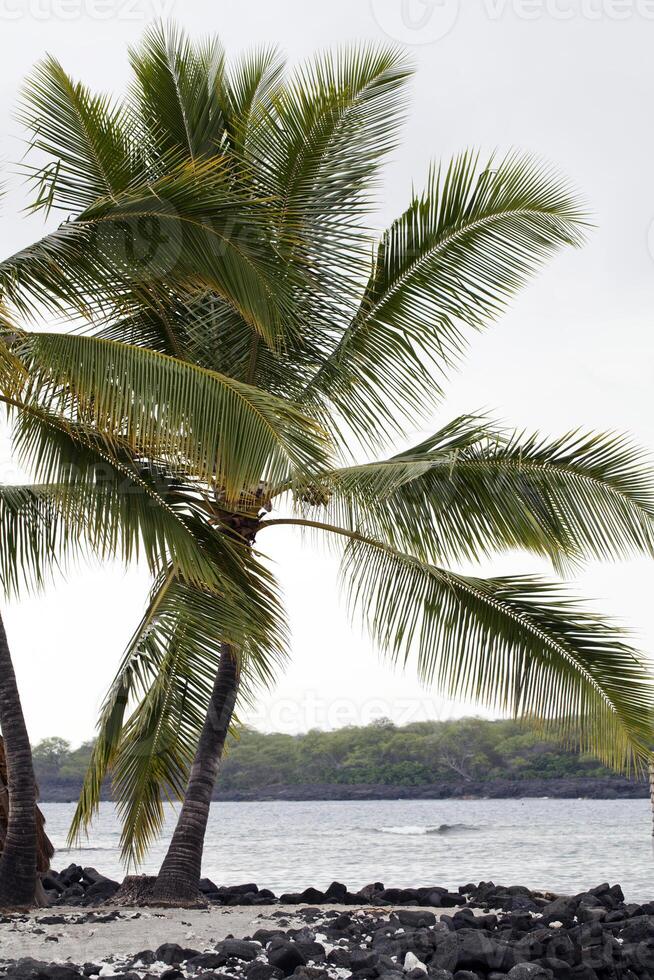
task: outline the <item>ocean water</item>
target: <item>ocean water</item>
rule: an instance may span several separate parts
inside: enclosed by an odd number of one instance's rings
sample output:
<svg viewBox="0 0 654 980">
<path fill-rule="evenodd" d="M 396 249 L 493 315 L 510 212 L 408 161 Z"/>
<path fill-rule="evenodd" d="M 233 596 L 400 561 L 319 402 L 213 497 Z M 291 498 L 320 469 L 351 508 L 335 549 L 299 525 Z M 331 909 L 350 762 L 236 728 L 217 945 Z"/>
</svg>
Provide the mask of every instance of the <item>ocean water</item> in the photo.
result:
<svg viewBox="0 0 654 980">
<path fill-rule="evenodd" d="M 211 811 L 202 872 L 220 885 L 253 881 L 278 893 L 313 886 L 324 889 L 334 878 L 355 889 L 377 879 L 388 886 L 457 885 L 485 880 L 574 893 L 606 881 L 622 884 L 628 901 L 654 900 L 654 848 L 649 800 L 528 800 L 275 802 L 213 803 Z M 93 866 L 105 874 L 120 879 L 126 871 L 120 861 L 120 827 L 112 804 L 104 802 L 84 848 L 67 850 L 65 840 L 74 805 L 50 803 L 42 805 L 51 838 L 58 850 L 52 865 L 59 869 L 72 862 Z M 140 872 L 153 873 L 158 869 L 174 824 L 174 811 L 168 807 L 166 833 L 152 848 Z"/>
</svg>

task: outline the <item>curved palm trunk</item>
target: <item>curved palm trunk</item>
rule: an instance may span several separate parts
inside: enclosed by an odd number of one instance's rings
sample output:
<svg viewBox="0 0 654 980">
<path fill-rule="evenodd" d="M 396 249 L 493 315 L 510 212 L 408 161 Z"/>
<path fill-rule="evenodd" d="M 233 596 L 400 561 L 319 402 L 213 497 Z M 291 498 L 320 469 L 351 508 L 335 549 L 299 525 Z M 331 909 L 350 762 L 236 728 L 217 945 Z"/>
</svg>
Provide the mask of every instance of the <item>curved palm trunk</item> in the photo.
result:
<svg viewBox="0 0 654 980">
<path fill-rule="evenodd" d="M 35 905 L 40 907 L 47 906 L 49 902 L 41 880 L 41 874 L 47 872 L 50 867 L 50 861 L 56 851 L 45 830 L 46 821 L 42 812 L 37 805 L 36 809 L 37 843 L 37 873 L 35 900 Z M 9 815 L 9 802 L 6 758 L 4 741 L 0 735 L 0 856 L 4 847 Z M 39 794 L 37 784 L 36 789 L 37 799 Z"/>
<path fill-rule="evenodd" d="M 239 666 L 230 646 L 223 644 L 208 711 L 200 737 L 181 811 L 170 845 L 153 889 L 150 901 L 178 906 L 196 902 L 200 899 L 199 887 L 204 841 L 211 800 L 227 735 L 237 696 L 239 681 Z"/>
<path fill-rule="evenodd" d="M 18 908 L 34 905 L 37 879 L 37 847 L 36 788 L 30 744 L 3 622 L 0 616 L 0 727 L 3 733 L 7 768 L 8 814 L 6 833 L 0 859 L 0 908 Z"/>
</svg>

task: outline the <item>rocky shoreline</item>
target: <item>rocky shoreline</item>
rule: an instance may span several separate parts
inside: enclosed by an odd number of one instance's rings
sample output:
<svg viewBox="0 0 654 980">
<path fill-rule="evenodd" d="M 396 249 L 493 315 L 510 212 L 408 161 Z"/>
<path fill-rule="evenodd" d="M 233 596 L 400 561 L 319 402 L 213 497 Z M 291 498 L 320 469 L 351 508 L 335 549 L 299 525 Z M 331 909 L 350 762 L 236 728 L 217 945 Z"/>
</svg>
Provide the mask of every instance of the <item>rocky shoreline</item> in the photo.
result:
<svg viewBox="0 0 654 980">
<path fill-rule="evenodd" d="M 227 791 L 217 787 L 213 795 L 214 802 L 233 802 L 310 801 L 426 799 L 522 799 L 547 797 L 561 799 L 640 799 L 649 797 L 649 784 L 617 776 L 604 777 L 576 777 L 479 780 L 463 778 L 419 785 L 371 783 L 329 783 L 283 784 L 249 790 Z M 78 780 L 44 780 L 40 782 L 41 803 L 75 803 L 79 797 L 82 783 Z M 101 795 L 104 802 L 111 802 L 111 788 L 108 784 Z"/>
<path fill-rule="evenodd" d="M 619 885 L 604 884 L 570 898 L 489 882 L 463 885 L 455 892 L 439 886 L 388 889 L 379 881 L 353 893 L 336 881 L 324 890 L 313 888 L 277 897 L 252 883 L 224 888 L 204 880 L 208 909 L 191 912 L 126 910 L 99 896 L 119 887 L 90 869 L 71 868 L 55 876 L 63 887 L 57 902 L 76 885 L 84 893 L 73 896 L 79 904 L 99 906 L 89 909 L 69 908 L 25 916 L 0 917 L 0 974 L 10 980 L 72 980 L 113 976 L 120 980 L 284 980 L 467 980 L 651 980 L 654 976 L 654 903 L 628 904 Z M 101 929 L 108 930 L 110 954 L 94 960 L 93 944 Z M 69 954 L 48 960 L 28 954 L 47 948 Z M 84 958 L 69 955 L 83 944 Z M 148 945 L 148 939 L 163 937 L 168 941 Z M 74 932 L 78 946 L 65 946 Z M 1 959 L 10 948 L 15 955 Z"/>
</svg>

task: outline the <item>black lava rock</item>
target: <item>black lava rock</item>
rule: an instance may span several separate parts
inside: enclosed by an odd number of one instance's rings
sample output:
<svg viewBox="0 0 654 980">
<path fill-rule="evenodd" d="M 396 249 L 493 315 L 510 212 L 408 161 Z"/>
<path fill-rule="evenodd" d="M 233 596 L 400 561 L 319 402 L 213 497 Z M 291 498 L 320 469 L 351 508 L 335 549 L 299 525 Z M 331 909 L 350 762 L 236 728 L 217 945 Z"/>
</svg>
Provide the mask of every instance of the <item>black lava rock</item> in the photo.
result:
<svg viewBox="0 0 654 980">
<path fill-rule="evenodd" d="M 175 943 L 166 943 L 159 946 L 155 952 L 156 960 L 171 965 L 177 965 L 200 955 L 200 951 L 196 949 L 185 948 Z"/>
<path fill-rule="evenodd" d="M 119 883 L 108 878 L 98 877 L 95 881 L 88 886 L 83 897 L 83 905 L 91 905 L 107 901 L 114 896 L 120 887 Z"/>
<path fill-rule="evenodd" d="M 334 880 L 329 886 L 325 892 L 325 900 L 329 902 L 339 903 L 343 902 L 348 892 L 347 886 Z"/>
<path fill-rule="evenodd" d="M 235 939 L 226 939 L 216 945 L 216 951 L 223 954 L 229 958 L 233 958 L 249 962 L 255 959 L 261 952 L 261 948 L 258 943 Z"/>
<path fill-rule="evenodd" d="M 278 968 L 268 963 L 257 960 L 250 963 L 245 972 L 246 980 L 277 980 L 283 976 L 282 971 Z"/>
<path fill-rule="evenodd" d="M 290 975 L 298 966 L 302 966 L 306 964 L 306 959 L 299 947 L 295 943 L 286 941 L 273 941 L 268 951 L 268 957 L 270 964 L 278 968 L 284 976 Z"/>
</svg>

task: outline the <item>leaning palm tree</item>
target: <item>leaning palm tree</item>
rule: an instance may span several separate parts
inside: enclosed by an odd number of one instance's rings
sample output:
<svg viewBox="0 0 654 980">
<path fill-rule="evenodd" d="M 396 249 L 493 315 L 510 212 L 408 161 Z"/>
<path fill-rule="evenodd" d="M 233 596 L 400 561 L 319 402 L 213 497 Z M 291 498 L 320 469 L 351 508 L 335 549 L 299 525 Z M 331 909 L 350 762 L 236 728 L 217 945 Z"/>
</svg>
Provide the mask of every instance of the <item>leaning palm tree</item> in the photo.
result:
<svg viewBox="0 0 654 980">
<path fill-rule="evenodd" d="M 22 460 L 49 482 L 75 471 L 82 486 L 108 483 L 116 528 L 122 499 L 140 515 L 131 541 L 158 515 L 147 551 L 154 574 L 152 594 L 103 706 L 94 751 L 71 834 L 89 825 L 109 770 L 123 823 L 123 854 L 137 863 L 164 822 L 163 798 L 183 799 L 178 823 L 151 898 L 160 903 L 196 902 L 208 812 L 226 735 L 238 704 L 274 675 L 288 648 L 283 608 L 265 550 L 280 525 L 309 531 L 340 548 L 350 610 L 361 616 L 392 663 L 415 662 L 420 678 L 447 694 L 541 721 L 544 728 L 582 734 L 583 745 L 611 765 L 625 768 L 646 758 L 651 732 L 651 689 L 646 668 L 615 626 L 583 608 L 558 581 L 531 577 L 479 578 L 456 568 L 510 549 L 550 559 L 557 574 L 584 561 L 654 551 L 654 479 L 647 459 L 623 437 L 575 432 L 554 440 L 509 431 L 475 414 L 449 422 L 415 446 L 409 436 L 439 409 L 445 378 L 464 353 L 469 331 L 487 326 L 553 251 L 583 241 L 584 216 L 570 188 L 550 168 L 517 153 L 483 163 L 471 152 L 431 171 L 425 188 L 381 237 L 368 227 L 380 165 L 396 141 L 409 71 L 398 50 L 361 47 L 319 57 L 287 77 L 275 51 L 254 52 L 229 67 L 217 41 L 196 45 L 175 29 L 154 28 L 131 57 L 134 79 L 122 100 L 93 95 L 49 58 L 28 82 L 23 117 L 33 133 L 35 208 L 63 210 L 67 221 L 44 239 L 0 264 L 0 289 L 19 314 L 38 307 L 85 318 L 69 332 L 24 331 L 7 336 L 5 346 L 24 371 L 14 436 Z"/>
<path fill-rule="evenodd" d="M 137 553 L 145 555 L 154 576 L 168 567 L 171 552 L 190 583 L 195 579 L 211 584 L 210 562 L 203 554 L 200 536 L 192 536 L 161 494 L 150 487 L 147 473 L 141 478 L 136 468 L 121 467 L 118 458 L 99 468 L 107 458 L 94 434 L 79 425 L 71 427 L 62 412 L 58 417 L 44 409 L 43 391 L 35 398 L 25 362 L 17 353 L 24 336 L 0 303 L 0 399 L 10 414 L 20 455 L 20 436 L 28 440 L 47 436 L 47 446 L 40 459 L 44 474 L 49 472 L 48 454 L 57 471 L 55 479 L 44 478 L 32 483 L 0 485 L 0 589 L 6 597 L 40 589 L 56 574 L 61 574 L 73 562 L 118 556 L 129 563 Z M 37 874 L 47 869 L 51 849 L 36 802 L 37 794 L 30 744 L 4 624 L 0 616 L 0 801 L 0 908 L 26 908 L 46 900 Z"/>
<path fill-rule="evenodd" d="M 37 806 L 37 793 L 30 743 L 4 623 L 0 615 L 0 728 L 4 736 L 0 740 L 0 908 L 28 907 L 45 896 L 37 878 L 37 870 L 46 870 L 52 852 L 50 843 L 44 833 L 42 816 Z M 41 584 L 45 568 L 66 551 L 61 535 L 62 495 L 35 486 L 1 485 L 0 490 L 0 587 L 4 595 L 15 593 L 22 587 Z M 12 389 L 10 374 L 15 378 L 17 364 L 8 352 L 0 352 L 0 369 L 5 395 Z M 5 330 L 12 329 L 6 310 L 0 300 L 0 326 Z"/>
</svg>

